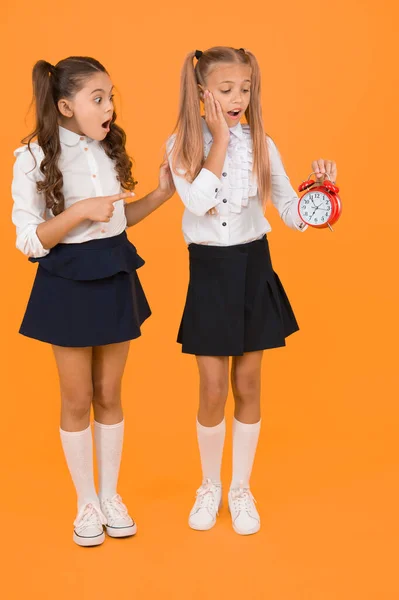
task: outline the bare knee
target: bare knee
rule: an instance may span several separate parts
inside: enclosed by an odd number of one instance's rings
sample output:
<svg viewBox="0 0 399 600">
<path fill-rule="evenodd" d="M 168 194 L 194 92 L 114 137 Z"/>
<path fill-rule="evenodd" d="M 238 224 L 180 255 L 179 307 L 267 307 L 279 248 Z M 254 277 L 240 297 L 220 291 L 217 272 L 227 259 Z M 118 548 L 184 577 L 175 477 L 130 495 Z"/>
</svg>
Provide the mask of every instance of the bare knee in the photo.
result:
<svg viewBox="0 0 399 600">
<path fill-rule="evenodd" d="M 244 370 L 235 370 L 232 375 L 232 386 L 236 403 L 245 404 L 251 404 L 259 402 L 260 392 L 260 373 L 258 369 Z"/>
<path fill-rule="evenodd" d="M 228 381 L 222 377 L 210 377 L 202 376 L 200 384 L 200 390 L 201 404 L 206 410 L 211 412 L 223 409 L 226 402 L 228 391 Z"/>
<path fill-rule="evenodd" d="M 121 399 L 121 382 L 100 380 L 94 382 L 93 403 L 94 407 L 106 411 L 114 408 L 120 405 Z"/>
<path fill-rule="evenodd" d="M 78 421 L 84 419 L 89 415 L 93 398 L 93 391 L 91 387 L 72 390 L 70 389 L 61 389 L 62 405 L 63 413 L 68 415 L 68 417 Z"/>
</svg>

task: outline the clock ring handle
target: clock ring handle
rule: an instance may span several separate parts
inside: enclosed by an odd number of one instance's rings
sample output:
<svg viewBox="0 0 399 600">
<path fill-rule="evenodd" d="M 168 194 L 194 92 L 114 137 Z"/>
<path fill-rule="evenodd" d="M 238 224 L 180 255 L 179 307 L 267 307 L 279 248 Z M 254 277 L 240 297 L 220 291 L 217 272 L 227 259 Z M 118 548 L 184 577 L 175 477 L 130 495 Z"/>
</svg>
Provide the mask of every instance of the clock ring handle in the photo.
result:
<svg viewBox="0 0 399 600">
<path fill-rule="evenodd" d="M 303 192 L 310 189 L 315 185 L 323 185 L 332 192 L 336 194 L 339 192 L 339 188 L 336 186 L 334 181 L 332 181 L 330 175 L 327 173 L 323 174 L 328 181 L 327 182 L 324 178 L 323 183 L 316 184 L 315 180 L 310 178 L 313 175 L 317 175 L 317 172 L 312 172 L 308 177 L 308 179 L 302 182 L 298 188 L 298 192 Z"/>
<path fill-rule="evenodd" d="M 323 176 L 328 178 L 332 183 L 335 183 L 331 178 L 328 173 L 321 174 L 323 175 Z M 311 176 L 313 175 L 317 175 L 317 173 L 316 172 L 312 172 L 308 177 L 307 179 L 310 180 Z"/>
<path fill-rule="evenodd" d="M 323 185 L 332 192 L 336 194 L 339 192 L 339 188 L 340 187 L 336 186 L 335 181 L 332 181 L 330 176 L 327 172 L 322 175 L 329 180 L 327 181 L 324 179 L 322 184 L 318 185 Z M 315 184 L 314 180 L 309 179 L 314 173 L 314 175 L 318 174 L 316 172 L 312 172 L 309 177 L 307 182 L 303 182 L 303 183 L 300 187 L 300 191 L 302 191 L 311 187 Z"/>
</svg>

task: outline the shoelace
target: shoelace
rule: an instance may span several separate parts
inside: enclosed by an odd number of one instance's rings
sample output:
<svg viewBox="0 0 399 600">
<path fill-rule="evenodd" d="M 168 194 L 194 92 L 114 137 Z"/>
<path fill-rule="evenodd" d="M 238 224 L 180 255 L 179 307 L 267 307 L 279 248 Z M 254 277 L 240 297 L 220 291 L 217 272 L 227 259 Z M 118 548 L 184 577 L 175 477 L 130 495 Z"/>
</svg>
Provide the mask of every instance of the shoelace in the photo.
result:
<svg viewBox="0 0 399 600">
<path fill-rule="evenodd" d="M 196 493 L 197 501 L 197 505 L 198 509 L 208 508 L 212 511 L 214 507 L 216 487 L 210 479 L 206 479 L 199 489 L 198 489 Z"/>
<path fill-rule="evenodd" d="M 82 531 L 86 529 L 91 526 L 95 526 L 99 527 L 106 524 L 106 520 L 103 514 L 99 508 L 91 503 L 90 503 L 83 506 L 79 512 L 75 520 L 74 524 L 75 528 Z"/>
<path fill-rule="evenodd" d="M 232 490 L 231 496 L 234 503 L 234 507 L 237 512 L 241 512 L 242 510 L 246 511 L 250 513 L 252 506 L 251 501 L 256 503 L 256 501 L 250 490 L 247 488 L 243 488 L 242 484 L 240 484 L 240 487 Z"/>
<path fill-rule="evenodd" d="M 115 496 L 109 499 L 102 500 L 102 506 L 107 515 L 111 520 L 115 520 L 119 518 L 124 518 L 129 517 L 128 511 L 119 494 L 116 494 Z"/>
</svg>

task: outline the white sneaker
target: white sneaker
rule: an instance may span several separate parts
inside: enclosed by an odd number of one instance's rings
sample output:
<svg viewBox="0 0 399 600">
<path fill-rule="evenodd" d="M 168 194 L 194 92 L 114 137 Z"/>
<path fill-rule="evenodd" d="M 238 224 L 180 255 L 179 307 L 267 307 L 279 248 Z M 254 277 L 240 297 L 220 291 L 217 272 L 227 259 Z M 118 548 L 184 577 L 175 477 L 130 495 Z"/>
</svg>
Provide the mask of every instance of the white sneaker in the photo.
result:
<svg viewBox="0 0 399 600">
<path fill-rule="evenodd" d="M 74 528 L 73 541 L 80 546 L 88 547 L 100 545 L 104 542 L 105 538 L 103 526 L 105 524 L 106 520 L 99 507 L 89 502 L 80 509 L 74 523 Z"/>
<path fill-rule="evenodd" d="M 258 532 L 260 528 L 260 517 L 255 506 L 256 501 L 248 488 L 243 488 L 241 484 L 240 487 L 235 489 L 231 489 L 228 495 L 229 509 L 231 514 L 233 527 L 236 532 L 241 535 L 250 535 Z"/>
<path fill-rule="evenodd" d="M 124 504 L 119 494 L 116 495 L 108 499 L 103 499 L 100 501 L 101 509 L 106 518 L 105 528 L 107 533 L 110 537 L 119 538 L 132 536 L 136 534 L 137 530 L 137 526 L 133 519 L 129 516 L 127 508 Z"/>
<path fill-rule="evenodd" d="M 210 479 L 206 479 L 196 493 L 196 500 L 189 517 L 189 525 L 192 529 L 199 530 L 209 530 L 215 525 L 217 516 L 222 503 L 222 492 L 221 485 L 215 485 Z"/>
</svg>

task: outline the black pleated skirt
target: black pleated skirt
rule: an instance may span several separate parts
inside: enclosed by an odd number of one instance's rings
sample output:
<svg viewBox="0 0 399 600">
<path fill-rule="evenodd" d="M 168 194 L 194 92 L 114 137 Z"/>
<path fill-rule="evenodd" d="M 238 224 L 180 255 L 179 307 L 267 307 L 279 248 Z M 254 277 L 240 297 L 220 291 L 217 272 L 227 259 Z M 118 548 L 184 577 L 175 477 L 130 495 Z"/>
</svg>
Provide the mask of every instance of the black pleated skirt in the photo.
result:
<svg viewBox="0 0 399 600">
<path fill-rule="evenodd" d="M 272 266 L 267 237 L 247 244 L 225 247 L 193 244 L 189 244 L 190 276 L 186 302 L 177 341 L 182 344 L 182 352 L 190 354 L 212 356 L 238 356 L 244 353 L 285 346 L 285 339 L 299 328 L 288 298 L 280 281 Z"/>
<path fill-rule="evenodd" d="M 39 264 L 32 290 L 20 331 L 25 336 L 56 345 L 68 347 L 83 347 L 107 345 L 135 339 L 141 335 L 140 326 L 150 316 L 151 311 L 138 277 L 136 270 L 144 265 L 144 261 L 138 254 L 124 232 L 117 236 L 76 244 L 57 244 L 46 257 L 28 259 Z"/>
</svg>

